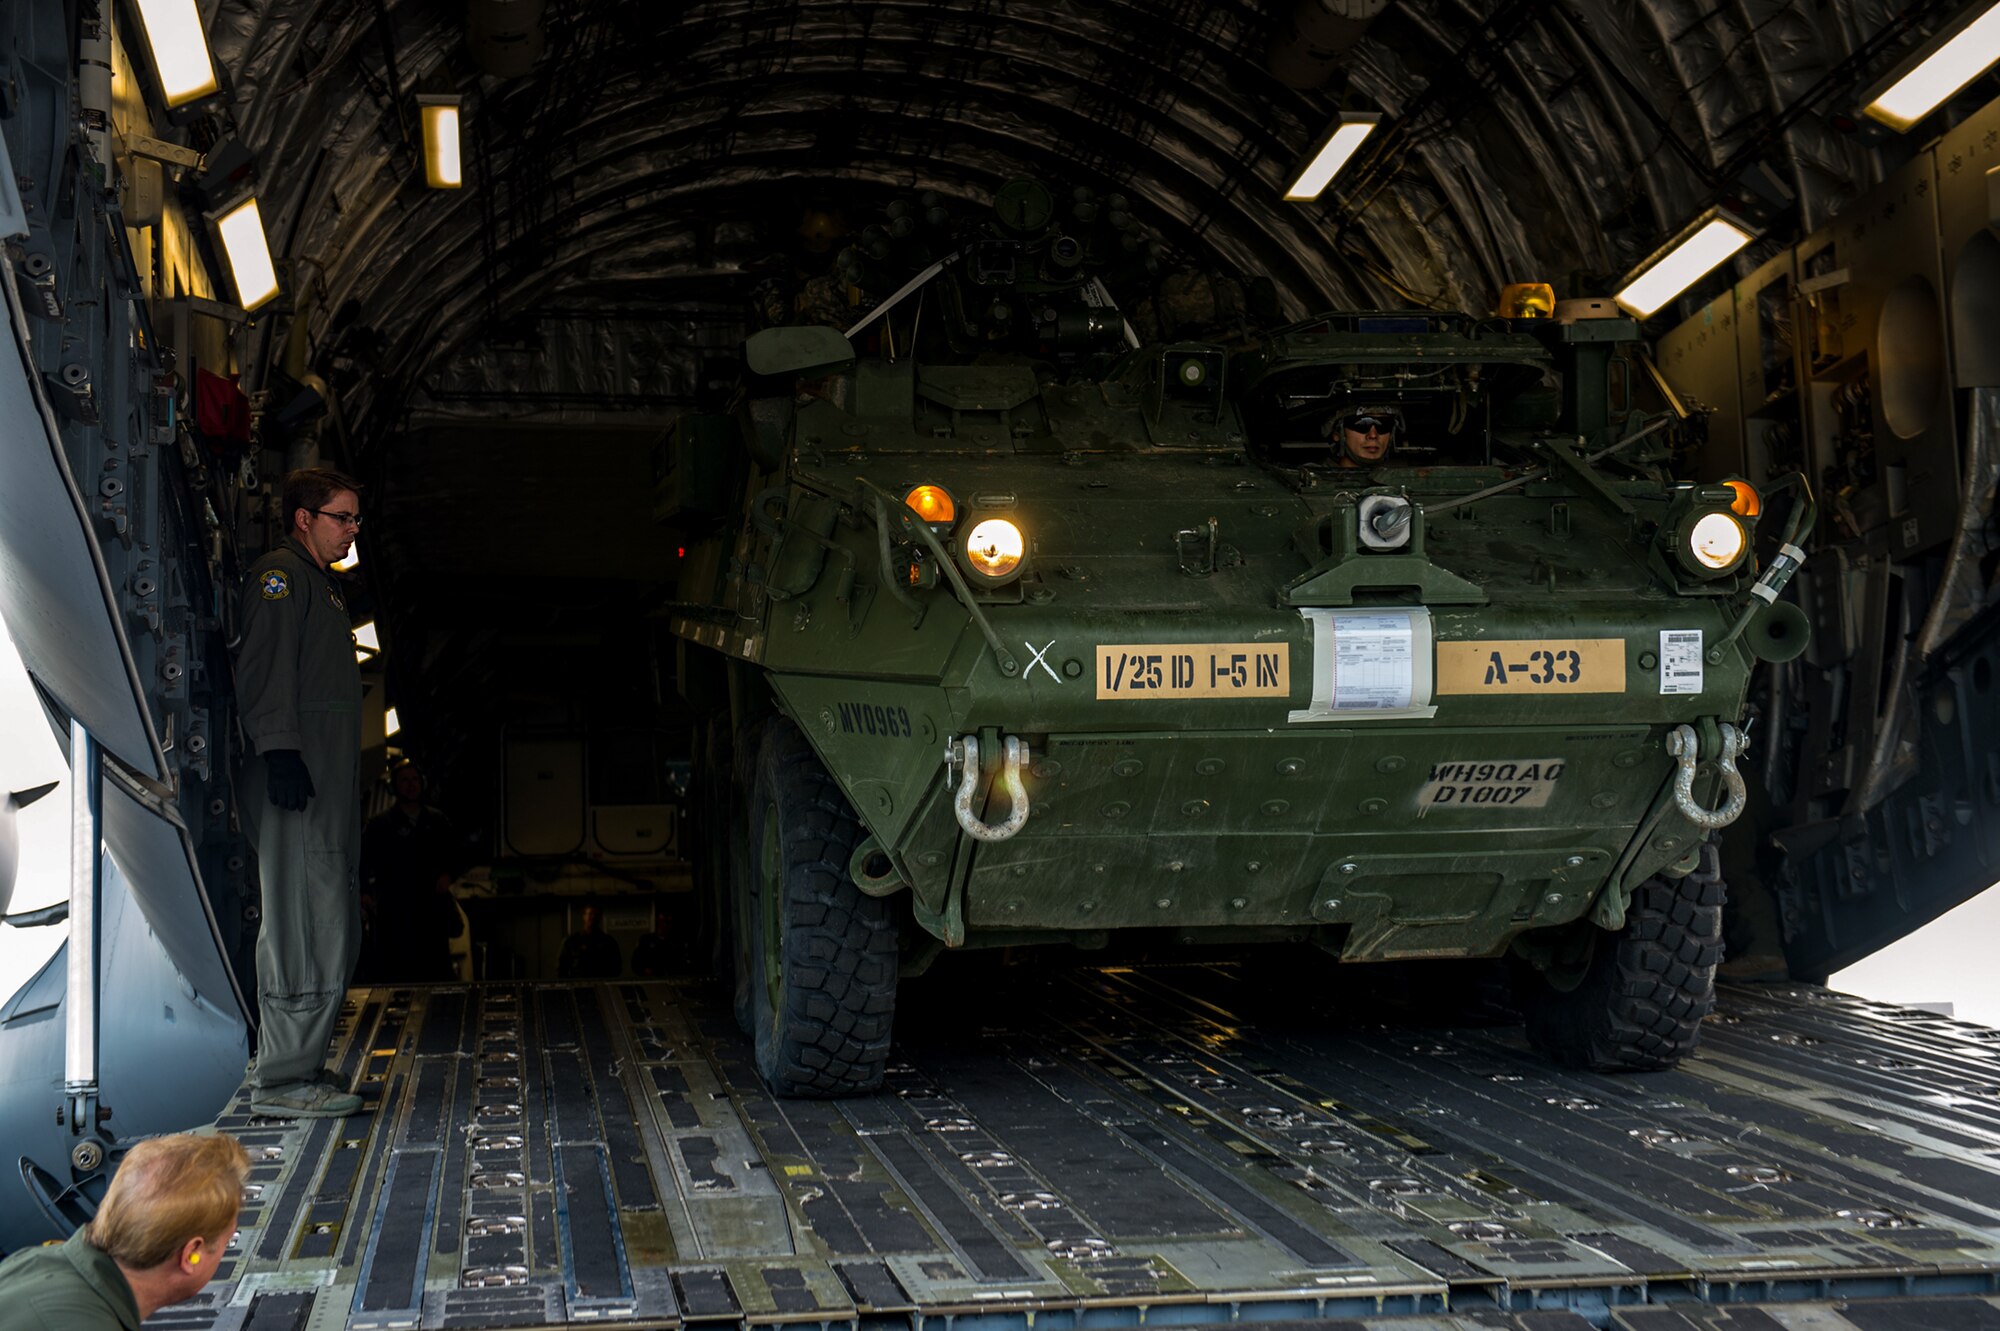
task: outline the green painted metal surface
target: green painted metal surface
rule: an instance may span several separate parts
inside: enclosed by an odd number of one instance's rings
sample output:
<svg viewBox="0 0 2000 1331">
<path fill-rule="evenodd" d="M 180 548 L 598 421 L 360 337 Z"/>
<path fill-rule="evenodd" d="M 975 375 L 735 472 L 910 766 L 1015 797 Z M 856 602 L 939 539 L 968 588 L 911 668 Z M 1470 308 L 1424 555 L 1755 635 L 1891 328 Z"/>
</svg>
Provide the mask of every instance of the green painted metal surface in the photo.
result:
<svg viewBox="0 0 2000 1331">
<path fill-rule="evenodd" d="M 886 890 L 909 890 L 914 922 L 952 946 L 1066 940 L 1094 945 L 1115 930 L 1160 928 L 1191 939 L 1306 938 L 1350 960 L 1500 954 L 1532 932 L 1622 922 L 1625 894 L 1647 875 L 1686 868 L 1703 833 L 1670 800 L 1669 729 L 1692 724 L 1714 756 L 1721 724 L 1740 721 L 1753 660 L 1745 638 L 1717 649 L 1748 604 L 1756 552 L 1714 577 L 1680 551 L 1697 516 L 1726 511 L 1732 494 L 1675 479 L 1690 427 L 1633 394 L 1636 329 L 1621 320 L 1576 327 L 1417 313 L 1328 315 L 1267 335 L 1255 346 L 1128 346 L 1111 331 L 1064 342 L 1051 319 L 969 350 L 894 309 L 871 327 L 849 368 L 747 391 L 730 416 L 688 418 L 665 447 L 669 475 L 716 472 L 691 455 L 729 449 L 741 520 L 695 534 L 676 630 L 729 662 L 739 723 L 766 700 L 799 723 L 895 867 Z M 1009 811 L 998 755 L 1007 736 L 1026 741 L 1029 818 L 1011 839 L 977 839 L 957 817 L 947 746 L 965 735 L 980 741 L 970 812 L 994 825 Z M 1343 466 L 1328 423 L 1354 410 L 1393 412 L 1404 425 L 1397 449 L 1375 466 Z M 1011 577 L 983 578 L 968 534 L 994 518 L 1019 529 L 1026 553 Z M 988 296 L 966 264 L 945 265 L 931 309 L 970 310 Z M 999 294 L 1054 307 L 1083 300 L 1084 285 L 1019 278 Z M 942 489 L 955 513 L 927 526 L 903 499 L 918 485 Z M 1705 808 L 1721 802 L 1720 781 L 1704 760 L 1694 790 Z"/>
</svg>

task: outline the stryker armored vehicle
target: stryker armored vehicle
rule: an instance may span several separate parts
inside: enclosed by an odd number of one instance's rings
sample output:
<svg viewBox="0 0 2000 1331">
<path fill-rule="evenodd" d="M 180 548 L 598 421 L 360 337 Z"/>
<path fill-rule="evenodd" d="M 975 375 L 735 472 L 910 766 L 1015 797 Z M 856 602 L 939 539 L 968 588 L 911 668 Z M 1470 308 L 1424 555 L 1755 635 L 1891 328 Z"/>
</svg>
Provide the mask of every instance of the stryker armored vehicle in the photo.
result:
<svg viewBox="0 0 2000 1331">
<path fill-rule="evenodd" d="M 1534 317 L 1484 318 L 1424 312 L 1326 314 L 1270 333 L 1248 350 L 1193 342 L 1140 346 L 1037 183 L 1003 189 L 992 220 L 847 335 L 828 327 L 772 327 L 748 341 L 745 385 L 730 411 L 685 418 L 663 451 L 663 517 L 690 537 L 679 618 L 683 685 L 706 724 L 695 775 L 707 878 L 733 945 L 739 1019 L 755 1038 L 759 1071 L 779 1093 L 832 1094 L 876 1085 L 887 1053 L 897 982 L 953 949 L 1063 942 L 1094 949 L 1129 930 L 1224 944 L 1306 939 L 1343 961 L 1512 957 L 1538 977 L 1526 1002 L 1532 1038 L 1562 1063 L 1610 1069 L 1668 1067 L 1693 1046 L 1719 961 L 1723 888 L 1709 834 L 1743 810 L 1741 718 L 1754 661 L 1803 649 L 1803 617 L 1775 602 L 1813 512 L 1803 477 L 1767 489 L 1677 481 L 1673 460 L 1700 423 L 1648 369 L 1627 319 Z M 1344 427 L 1359 419 L 1394 446 L 1373 462 L 1347 451 Z"/>
</svg>

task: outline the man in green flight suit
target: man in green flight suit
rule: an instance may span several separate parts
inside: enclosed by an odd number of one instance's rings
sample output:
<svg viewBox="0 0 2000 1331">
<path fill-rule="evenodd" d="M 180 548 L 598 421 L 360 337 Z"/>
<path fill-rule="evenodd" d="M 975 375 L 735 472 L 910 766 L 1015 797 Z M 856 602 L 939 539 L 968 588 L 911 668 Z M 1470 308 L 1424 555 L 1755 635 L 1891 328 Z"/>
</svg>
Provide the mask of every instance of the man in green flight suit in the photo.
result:
<svg viewBox="0 0 2000 1331">
<path fill-rule="evenodd" d="M 316 468 L 292 472 L 282 485 L 287 541 L 252 564 L 244 590 L 235 673 L 243 724 L 254 752 L 245 767 L 241 803 L 257 848 L 262 888 L 262 913 L 257 948 L 260 1023 L 257 1058 L 250 1077 L 252 1112 L 279 1118 L 336 1117 L 354 1113 L 362 1102 L 321 1065 L 359 950 L 358 852 L 360 833 L 358 770 L 362 690 L 347 607 L 329 567 L 347 555 L 360 524 L 358 483 L 337 471 Z"/>
<path fill-rule="evenodd" d="M 214 1275 L 234 1234 L 249 1163 L 244 1147 L 226 1135 L 178 1135 L 141 1140 L 124 1157 L 93 1219 L 66 1242 L 21 1250 L 0 1264 L 0 1331 L 140 1331 L 141 1323 L 159 1309 L 193 1298 Z"/>
</svg>

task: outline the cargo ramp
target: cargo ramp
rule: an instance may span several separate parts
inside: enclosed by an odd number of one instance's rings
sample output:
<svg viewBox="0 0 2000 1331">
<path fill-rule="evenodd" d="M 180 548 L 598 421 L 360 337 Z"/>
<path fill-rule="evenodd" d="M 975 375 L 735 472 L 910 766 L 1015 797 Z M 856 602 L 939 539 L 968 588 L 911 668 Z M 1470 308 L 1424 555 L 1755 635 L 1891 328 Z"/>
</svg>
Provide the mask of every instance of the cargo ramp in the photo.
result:
<svg viewBox="0 0 2000 1331">
<path fill-rule="evenodd" d="M 218 1122 L 257 1158 L 238 1241 L 206 1294 L 149 1322 L 186 1331 L 728 1325 L 1059 1327 L 1361 1319 L 1411 1327 L 1832 1328 L 2000 1327 L 2000 1031 L 1804 987 L 1726 987 L 1699 1054 L 1673 1073 L 1612 1077 L 1554 1071 L 1527 1050 L 1518 1027 L 1357 1022 L 1367 991 L 1350 979 L 1262 982 L 1229 965 L 988 972 L 983 982 L 915 988 L 885 1091 L 839 1102 L 776 1101 L 761 1089 L 721 991 L 679 982 L 354 990 L 334 1050 L 369 1102 L 358 1117 L 290 1124 L 250 1116 L 240 1096 Z"/>
</svg>

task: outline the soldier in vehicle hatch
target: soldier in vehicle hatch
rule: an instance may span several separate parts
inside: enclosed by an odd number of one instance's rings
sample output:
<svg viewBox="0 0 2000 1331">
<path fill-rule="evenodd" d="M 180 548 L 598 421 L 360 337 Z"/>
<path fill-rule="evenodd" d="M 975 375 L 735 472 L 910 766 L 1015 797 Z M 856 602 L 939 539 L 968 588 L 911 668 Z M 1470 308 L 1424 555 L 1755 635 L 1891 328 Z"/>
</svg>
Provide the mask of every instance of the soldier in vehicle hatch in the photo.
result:
<svg viewBox="0 0 2000 1331">
<path fill-rule="evenodd" d="M 1400 413 L 1395 408 L 1369 407 L 1346 413 L 1329 422 L 1328 441 L 1334 452 L 1337 465 L 1344 468 L 1361 468 L 1372 467 L 1384 461 L 1397 441 L 1402 425 Z"/>
<path fill-rule="evenodd" d="M 262 889 L 262 913 L 257 949 L 260 1019 L 259 1050 L 250 1076 L 252 1112 L 279 1118 L 340 1117 L 362 1105 L 321 1063 L 358 954 L 360 933 L 357 867 L 360 833 L 358 786 L 361 686 L 346 603 L 329 567 L 347 555 L 361 522 L 357 482 L 335 470 L 307 469 L 286 476 L 282 499 L 288 540 L 252 565 L 243 591 L 241 633 L 235 668 L 244 727 L 254 751 L 245 768 L 242 807 L 257 847 Z"/>
</svg>

